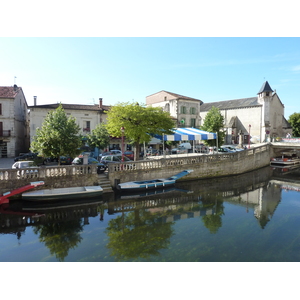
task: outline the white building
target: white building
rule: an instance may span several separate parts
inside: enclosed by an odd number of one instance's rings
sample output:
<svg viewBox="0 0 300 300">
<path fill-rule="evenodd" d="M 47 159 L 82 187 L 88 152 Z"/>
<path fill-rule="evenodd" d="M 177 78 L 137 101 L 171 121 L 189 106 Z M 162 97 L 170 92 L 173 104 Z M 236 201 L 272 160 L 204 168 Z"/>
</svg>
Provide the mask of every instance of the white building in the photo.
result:
<svg viewBox="0 0 300 300">
<path fill-rule="evenodd" d="M 67 116 L 71 116 L 75 118 L 77 122 L 81 129 L 81 134 L 86 135 L 90 133 L 100 123 L 106 123 L 106 118 L 107 116 L 104 111 L 108 110 L 111 106 L 104 106 L 102 102 L 102 98 L 99 98 L 99 105 L 68 104 L 61 104 Z M 59 105 L 58 103 L 54 104 L 37 105 L 37 97 L 34 97 L 34 106 L 29 106 L 30 112 L 30 143 L 36 134 L 36 129 L 41 128 L 45 118 L 48 112 L 55 110 Z"/>
<path fill-rule="evenodd" d="M 159 107 L 169 112 L 176 122 L 177 127 L 192 127 L 199 128 L 203 123 L 208 112 L 213 106 L 219 109 L 224 118 L 224 130 L 226 131 L 225 144 L 239 144 L 239 133 L 243 132 L 243 143 L 247 143 L 250 135 L 252 143 L 259 142 L 268 141 L 276 137 L 285 137 L 287 132 L 291 133 L 292 129 L 284 116 L 284 106 L 276 92 L 272 90 L 267 80 L 258 92 L 256 97 L 206 103 L 200 100 L 168 92 L 164 91 L 159 92 L 146 97 L 146 105 Z"/>
<path fill-rule="evenodd" d="M 174 119 L 176 123 L 176 127 L 191 127 L 198 128 L 200 124 L 200 106 L 203 102 L 200 100 L 169 92 L 165 91 L 161 91 L 146 97 L 146 105 L 154 107 L 161 107 L 165 111 L 169 112 Z"/>
<path fill-rule="evenodd" d="M 27 152 L 29 147 L 29 141 L 28 108 L 27 104 L 22 88 L 15 85 L 10 87 L 6 86 L 0 87 L 0 157 L 14 157 L 18 155 L 22 152 Z"/>
<path fill-rule="evenodd" d="M 244 139 L 243 143 L 247 143 L 250 135 L 251 142 L 259 142 L 270 141 L 277 137 L 285 137 L 287 132 L 292 132 L 291 127 L 284 116 L 284 106 L 276 92 L 272 90 L 268 82 L 266 80 L 255 97 L 247 98 L 223 101 L 207 103 L 202 104 L 200 113 L 202 125 L 208 111 L 214 106 L 219 109 L 224 118 L 225 130 L 226 131 L 225 144 L 231 143 L 236 144 L 239 142 L 239 133 L 240 131 L 244 134 Z"/>
</svg>

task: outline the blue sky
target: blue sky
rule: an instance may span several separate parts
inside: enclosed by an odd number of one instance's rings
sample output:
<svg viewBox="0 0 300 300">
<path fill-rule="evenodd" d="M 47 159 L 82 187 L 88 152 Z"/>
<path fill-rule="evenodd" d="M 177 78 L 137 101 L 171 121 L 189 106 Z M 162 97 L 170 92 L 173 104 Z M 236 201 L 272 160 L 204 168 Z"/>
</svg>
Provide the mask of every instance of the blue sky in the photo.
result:
<svg viewBox="0 0 300 300">
<path fill-rule="evenodd" d="M 11 86 L 15 83 L 23 88 L 28 105 L 33 105 L 33 96 L 37 96 L 37 104 L 65 103 L 96 104 L 101 97 L 105 105 L 113 105 L 119 102 L 134 102 L 145 103 L 146 96 L 164 90 L 209 102 L 252 97 L 256 96 L 264 81 L 268 81 L 272 89 L 276 91 L 285 106 L 285 117 L 288 118 L 293 112 L 300 112 L 299 102 L 300 84 L 300 38 L 295 37 L 135 37 L 0 37 L 0 86 Z"/>
</svg>

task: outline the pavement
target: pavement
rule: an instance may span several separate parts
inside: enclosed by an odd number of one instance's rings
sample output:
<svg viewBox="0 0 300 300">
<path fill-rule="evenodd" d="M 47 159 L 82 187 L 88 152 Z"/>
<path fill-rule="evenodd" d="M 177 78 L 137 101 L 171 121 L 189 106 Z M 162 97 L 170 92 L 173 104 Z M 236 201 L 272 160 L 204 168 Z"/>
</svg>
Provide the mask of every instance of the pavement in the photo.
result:
<svg viewBox="0 0 300 300">
<path fill-rule="evenodd" d="M 14 158 L 0 158 L 0 169 L 11 169 L 12 166 L 14 162 Z"/>
</svg>

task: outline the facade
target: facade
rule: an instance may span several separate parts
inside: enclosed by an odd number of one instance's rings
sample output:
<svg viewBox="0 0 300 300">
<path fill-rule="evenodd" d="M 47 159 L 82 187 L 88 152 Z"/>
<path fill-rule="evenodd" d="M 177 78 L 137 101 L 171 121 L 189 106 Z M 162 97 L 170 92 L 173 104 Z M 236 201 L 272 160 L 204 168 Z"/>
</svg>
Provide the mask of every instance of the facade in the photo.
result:
<svg viewBox="0 0 300 300">
<path fill-rule="evenodd" d="M 146 105 L 160 107 L 164 110 L 170 112 L 171 116 L 175 119 L 178 127 L 192 127 L 199 128 L 204 122 L 206 115 L 213 106 L 219 109 L 224 118 L 224 129 L 226 133 L 225 144 L 238 144 L 241 136 L 244 144 L 250 141 L 256 143 L 273 140 L 277 137 L 285 137 L 287 133 L 292 133 L 292 128 L 284 117 L 284 106 L 276 92 L 272 90 L 268 82 L 266 80 L 255 97 L 207 103 L 200 100 L 168 92 L 162 91 L 146 97 Z"/>
<path fill-rule="evenodd" d="M 169 112 L 172 118 L 174 118 L 176 127 L 191 127 L 198 128 L 200 125 L 200 106 L 203 102 L 200 100 L 196 99 L 165 91 L 161 91 L 146 97 L 146 106 L 161 107 L 165 111 Z"/>
<path fill-rule="evenodd" d="M 62 104 L 63 109 L 64 109 L 67 116 L 73 116 L 76 120 L 81 129 L 81 134 L 86 135 L 90 133 L 100 123 L 105 123 L 107 117 L 105 113 L 110 107 L 105 105 L 104 107 L 102 98 L 99 98 L 99 104 L 97 105 L 66 104 Z M 38 98 L 34 97 L 34 106 L 29 106 L 30 112 L 30 143 L 36 134 L 36 129 L 41 127 L 44 120 L 48 112 L 55 110 L 59 106 L 58 102 L 57 104 L 37 105 L 37 99 Z"/>
<path fill-rule="evenodd" d="M 249 141 L 255 143 L 271 141 L 277 137 L 284 137 L 288 132 L 291 133 L 292 129 L 284 116 L 284 106 L 276 92 L 272 90 L 268 82 L 266 80 L 255 97 L 208 103 L 202 104 L 200 115 L 202 124 L 207 113 L 213 106 L 219 109 L 224 118 L 225 130 L 226 131 L 225 144 L 235 144 L 239 143 L 240 132 L 244 138 L 243 143 L 248 143 Z"/>
<path fill-rule="evenodd" d="M 0 87 L 0 157 L 14 157 L 18 155 L 22 152 L 27 152 L 29 147 L 29 126 L 28 107 L 22 88 L 15 85 L 10 87 L 8 86 L 4 86 Z"/>
</svg>

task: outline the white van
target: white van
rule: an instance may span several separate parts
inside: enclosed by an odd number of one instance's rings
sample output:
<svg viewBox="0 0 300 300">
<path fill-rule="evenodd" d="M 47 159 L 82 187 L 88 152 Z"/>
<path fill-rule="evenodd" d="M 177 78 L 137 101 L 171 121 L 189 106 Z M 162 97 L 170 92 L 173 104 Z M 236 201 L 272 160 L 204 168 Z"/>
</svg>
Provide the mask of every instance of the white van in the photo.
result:
<svg viewBox="0 0 300 300">
<path fill-rule="evenodd" d="M 174 154 L 180 154 L 192 152 L 192 147 L 190 143 L 182 143 L 177 147 L 179 148 L 175 148 L 171 150 L 171 153 Z"/>
</svg>

